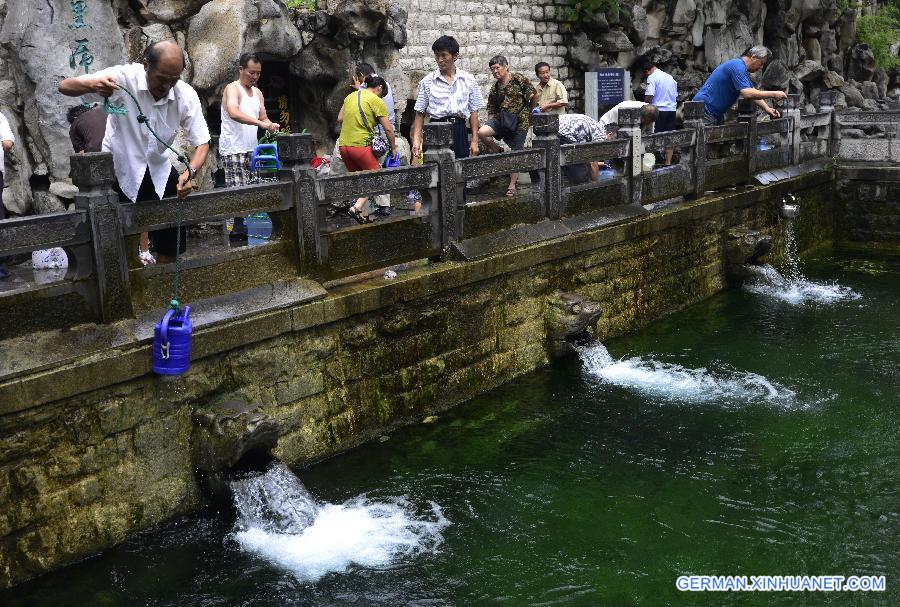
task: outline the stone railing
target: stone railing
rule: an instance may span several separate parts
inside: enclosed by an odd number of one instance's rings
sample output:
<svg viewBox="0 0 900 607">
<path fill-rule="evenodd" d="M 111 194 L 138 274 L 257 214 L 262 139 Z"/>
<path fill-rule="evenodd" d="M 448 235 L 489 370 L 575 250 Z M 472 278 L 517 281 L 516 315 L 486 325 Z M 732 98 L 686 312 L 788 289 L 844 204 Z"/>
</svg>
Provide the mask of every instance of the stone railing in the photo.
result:
<svg viewBox="0 0 900 607">
<path fill-rule="evenodd" d="M 313 139 L 306 134 L 281 136 L 277 143 L 282 165 L 277 182 L 194 194 L 183 200 L 170 199 L 136 204 L 122 204 L 113 190 L 112 156 L 101 153 L 72 156 L 72 179 L 79 188 L 75 212 L 0 220 L 0 257 L 63 246 L 71 262 L 64 281 L 0 291 L 5 320 L 0 338 L 85 322 L 113 322 L 157 311 L 166 301 L 173 280 L 174 263 L 138 268 L 126 253 L 138 233 L 175 225 L 180 213 L 184 226 L 267 211 L 273 219 L 273 242 L 263 247 L 228 249 L 188 257 L 182 264 L 182 300 L 195 301 L 302 277 L 323 281 L 415 259 L 475 259 L 535 242 L 649 213 L 643 205 L 751 182 L 767 183 L 796 175 L 800 164 L 815 159 L 900 162 L 900 109 L 883 112 L 835 112 L 826 92 L 822 94 L 820 112 L 802 116 L 793 95 L 786 102 L 781 119 L 759 122 L 754 104 L 740 102 L 737 122 L 705 128 L 702 103 L 685 103 L 683 130 L 651 135 L 641 133 L 638 110 L 622 110 L 615 140 L 562 145 L 558 136 L 558 115 L 535 114 L 533 148 L 520 151 L 455 160 L 451 148 L 451 126 L 438 123 L 425 126 L 425 165 L 320 178 L 311 166 Z M 424 193 L 426 202 L 420 213 L 363 226 L 343 227 L 326 220 L 327 204 L 362 196 L 414 190 Z M 517 198 L 466 204 L 465 182 L 514 172 L 528 172 L 540 178 L 529 194 Z M 598 180 L 578 184 L 565 177 L 577 168 L 602 159 L 614 168 L 602 171 Z M 645 172 L 642 165 L 643 154 L 677 149 L 676 163 Z M 506 222 L 494 221 L 491 212 L 502 207 Z"/>
</svg>

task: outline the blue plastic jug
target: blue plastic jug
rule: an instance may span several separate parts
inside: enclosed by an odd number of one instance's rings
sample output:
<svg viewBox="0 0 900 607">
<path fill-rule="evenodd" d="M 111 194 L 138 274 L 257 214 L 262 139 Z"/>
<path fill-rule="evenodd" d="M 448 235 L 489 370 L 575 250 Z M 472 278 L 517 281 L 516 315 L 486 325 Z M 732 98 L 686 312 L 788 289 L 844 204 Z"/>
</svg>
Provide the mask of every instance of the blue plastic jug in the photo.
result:
<svg viewBox="0 0 900 607">
<path fill-rule="evenodd" d="M 272 171 L 282 168 L 278 157 L 277 146 L 274 144 L 258 144 L 255 148 L 251 156 L 251 171 L 264 170 Z"/>
<path fill-rule="evenodd" d="M 187 371 L 190 365 L 190 356 L 192 329 L 192 324 L 188 317 L 190 312 L 190 306 L 177 310 L 169 309 L 155 327 L 153 349 L 153 371 L 160 375 L 178 375 Z"/>
<path fill-rule="evenodd" d="M 393 155 L 388 154 L 383 164 L 383 168 L 394 168 L 400 166 L 400 157 L 399 152 Z"/>
</svg>

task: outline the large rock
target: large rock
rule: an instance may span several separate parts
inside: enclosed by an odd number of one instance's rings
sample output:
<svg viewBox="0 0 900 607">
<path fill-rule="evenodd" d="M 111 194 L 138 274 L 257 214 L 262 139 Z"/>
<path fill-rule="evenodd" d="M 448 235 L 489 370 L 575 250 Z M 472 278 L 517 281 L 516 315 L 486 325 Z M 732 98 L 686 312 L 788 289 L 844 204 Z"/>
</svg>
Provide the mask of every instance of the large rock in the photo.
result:
<svg viewBox="0 0 900 607">
<path fill-rule="evenodd" d="M 856 44 L 852 49 L 850 53 L 850 60 L 847 69 L 847 76 L 851 79 L 861 82 L 873 79 L 876 67 L 875 57 L 867 44 Z"/>
<path fill-rule="evenodd" d="M 827 71 L 823 77 L 822 80 L 823 85 L 828 89 L 839 89 L 844 86 L 845 82 L 843 77 L 842 77 L 837 73 L 833 71 Z"/>
<path fill-rule="evenodd" d="M 745 16 L 739 15 L 722 28 L 706 25 L 704 38 L 705 42 L 705 57 L 707 69 L 712 70 L 728 60 L 740 56 L 742 52 L 754 44 L 755 40 Z"/>
<path fill-rule="evenodd" d="M 132 0 L 131 4 L 137 8 L 145 20 L 150 21 L 159 21 L 167 23 L 179 21 L 185 18 L 196 14 L 204 4 L 211 0 Z"/>
<path fill-rule="evenodd" d="M 776 59 L 767 64 L 760 83 L 760 87 L 765 90 L 779 90 L 786 91 L 789 85 L 792 73 L 782 60 Z"/>
<path fill-rule="evenodd" d="M 872 81 L 868 81 L 860 84 L 859 89 L 865 99 L 874 100 L 879 98 L 879 89 L 877 83 Z"/>
<path fill-rule="evenodd" d="M 66 77 L 85 73 L 85 67 L 93 71 L 124 62 L 125 58 L 124 46 L 116 15 L 109 3 L 93 3 L 80 21 L 74 17 L 69 0 L 48 0 L 41 2 L 30 0 L 8 0 L 6 17 L 0 30 L 0 44 L 10 50 L 8 69 L 15 80 L 19 98 L 24 106 L 24 125 L 28 135 L 29 152 L 34 160 L 34 171 L 51 176 L 51 181 L 68 178 L 71 146 L 68 136 L 67 109 L 79 101 L 61 96 L 57 90 L 59 81 Z M 26 145 L 26 137 L 18 141 L 21 154 Z"/>
<path fill-rule="evenodd" d="M 827 70 L 820 64 L 814 61 L 808 60 L 803 60 L 794 70 L 794 75 L 802 82 L 807 83 L 819 81 L 823 77 Z"/>
<path fill-rule="evenodd" d="M 865 99 L 861 92 L 852 84 L 846 83 L 841 89 L 848 107 L 856 107 L 863 108 Z"/>
<path fill-rule="evenodd" d="M 283 5 L 270 0 L 211 0 L 190 20 L 187 39 L 188 50 L 193 66 L 192 84 L 201 91 L 212 92 L 219 86 L 235 78 L 237 62 L 242 52 L 262 52 L 284 59 L 292 58 L 303 46 L 302 38 Z"/>
</svg>

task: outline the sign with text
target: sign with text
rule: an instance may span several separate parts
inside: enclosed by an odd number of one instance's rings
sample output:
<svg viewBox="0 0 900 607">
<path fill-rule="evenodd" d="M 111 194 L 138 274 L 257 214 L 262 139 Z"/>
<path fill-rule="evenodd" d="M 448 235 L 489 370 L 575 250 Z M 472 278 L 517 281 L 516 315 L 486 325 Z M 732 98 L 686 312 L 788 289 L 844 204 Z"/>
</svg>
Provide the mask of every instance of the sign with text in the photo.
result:
<svg viewBox="0 0 900 607">
<path fill-rule="evenodd" d="M 600 114 L 609 108 L 621 102 L 632 98 L 630 73 L 623 68 L 598 68 L 597 70 L 585 73 L 585 114 L 597 120 Z"/>
<path fill-rule="evenodd" d="M 626 77 L 624 68 L 601 68 L 596 71 L 597 75 L 597 99 L 599 104 L 618 104 L 626 99 Z"/>
</svg>

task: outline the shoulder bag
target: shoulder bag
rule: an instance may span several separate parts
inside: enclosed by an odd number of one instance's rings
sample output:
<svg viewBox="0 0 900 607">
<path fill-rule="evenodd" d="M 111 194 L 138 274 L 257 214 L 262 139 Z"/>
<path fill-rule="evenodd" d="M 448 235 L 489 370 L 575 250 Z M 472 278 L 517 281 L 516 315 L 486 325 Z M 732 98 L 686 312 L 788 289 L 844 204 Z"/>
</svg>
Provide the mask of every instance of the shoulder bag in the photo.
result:
<svg viewBox="0 0 900 607">
<path fill-rule="evenodd" d="M 370 145 L 373 153 L 376 159 L 386 154 L 389 148 L 389 145 L 385 137 L 376 131 L 373 131 L 373 137 Z M 361 89 L 358 93 L 358 107 L 364 126 L 368 129 L 370 128 L 363 110 L 361 106 Z"/>
</svg>

